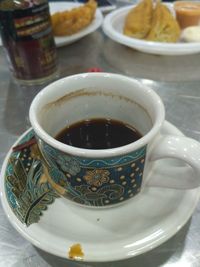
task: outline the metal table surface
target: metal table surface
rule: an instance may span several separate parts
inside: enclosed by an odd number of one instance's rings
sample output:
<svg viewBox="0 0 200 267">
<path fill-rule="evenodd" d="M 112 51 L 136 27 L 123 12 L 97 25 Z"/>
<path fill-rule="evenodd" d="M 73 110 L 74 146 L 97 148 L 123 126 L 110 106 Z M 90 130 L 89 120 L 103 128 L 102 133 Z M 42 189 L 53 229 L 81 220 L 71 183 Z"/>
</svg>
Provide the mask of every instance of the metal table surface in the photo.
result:
<svg viewBox="0 0 200 267">
<path fill-rule="evenodd" d="M 104 36 L 101 31 L 97 31 L 92 34 L 73 44 L 58 49 L 61 76 L 65 76 L 86 71 L 89 67 L 99 67 L 108 72 L 121 73 L 132 77 L 136 77 L 153 88 L 160 95 L 164 102 L 166 107 L 166 118 L 180 129 L 183 133 L 200 141 L 200 54 L 187 56 L 169 57 L 171 56 L 157 56 L 144 54 L 115 43 Z M 45 267 L 49 266 L 60 267 L 96 267 L 100 266 L 107 267 L 134 267 L 156 267 L 160 266 L 173 267 L 200 267 L 200 203 L 197 207 L 190 221 L 171 239 L 155 249 L 149 252 L 137 257 L 117 262 L 101 263 L 85 263 L 73 262 L 56 257 L 40 250 L 33 246 L 17 233 L 17 232 L 10 224 L 0 204 L 0 267 Z M 11 79 L 4 53 L 2 48 L 0 48 L 0 164 L 1 166 L 7 152 L 12 144 L 24 131 L 30 127 L 28 116 L 29 106 L 33 98 L 41 88 L 29 88 L 16 86 Z"/>
</svg>

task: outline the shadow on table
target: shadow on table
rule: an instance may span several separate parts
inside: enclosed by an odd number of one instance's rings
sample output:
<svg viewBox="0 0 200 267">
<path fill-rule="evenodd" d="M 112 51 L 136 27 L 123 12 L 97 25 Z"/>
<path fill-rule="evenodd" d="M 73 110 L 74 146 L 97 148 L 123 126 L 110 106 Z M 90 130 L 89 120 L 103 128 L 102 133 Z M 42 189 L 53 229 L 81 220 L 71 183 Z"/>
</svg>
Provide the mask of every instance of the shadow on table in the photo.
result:
<svg viewBox="0 0 200 267">
<path fill-rule="evenodd" d="M 190 81 L 199 80 L 200 66 L 199 62 L 200 60 L 200 53 L 192 55 L 178 56 L 166 56 L 154 55 L 140 52 L 131 48 L 125 46 L 117 43 L 109 39 L 106 39 L 104 45 L 102 52 L 102 56 L 107 63 L 113 68 L 114 67 L 115 71 L 126 75 L 141 78 L 167 82 L 172 81 Z"/>
<path fill-rule="evenodd" d="M 190 225 L 190 220 L 177 234 L 163 244 L 147 253 L 125 260 L 114 262 L 103 262 L 99 263 L 83 262 L 84 263 L 79 262 L 75 262 L 63 259 L 45 252 L 37 248 L 35 249 L 41 257 L 52 267 L 109 267 L 142 267 L 146 266 L 151 267 L 158 267 L 169 261 L 169 258 L 173 263 L 173 258 L 178 260 L 184 249 L 186 236 Z M 67 257 L 67 250 L 66 255 Z"/>
<path fill-rule="evenodd" d="M 77 42 L 71 44 L 67 46 L 60 47 L 58 51 L 59 51 L 58 56 L 59 56 L 60 70 L 60 76 L 63 77 L 79 73 L 87 72 L 88 69 L 94 67 L 98 67 L 102 68 L 106 71 L 104 68 L 101 56 L 101 53 L 104 42 L 104 40 L 103 36 L 100 31 L 95 31 L 95 32 L 83 38 Z"/>
</svg>

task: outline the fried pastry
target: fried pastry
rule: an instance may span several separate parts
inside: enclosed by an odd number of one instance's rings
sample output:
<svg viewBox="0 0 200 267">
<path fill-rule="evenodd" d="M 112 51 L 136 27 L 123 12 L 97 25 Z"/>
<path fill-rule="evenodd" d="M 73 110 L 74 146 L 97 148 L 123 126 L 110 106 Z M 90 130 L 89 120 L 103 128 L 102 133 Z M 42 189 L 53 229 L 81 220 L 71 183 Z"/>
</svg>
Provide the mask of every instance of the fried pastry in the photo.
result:
<svg viewBox="0 0 200 267">
<path fill-rule="evenodd" d="M 147 40 L 161 42 L 177 42 L 180 36 L 181 31 L 179 26 L 176 20 L 173 16 L 169 9 L 164 5 L 159 2 L 158 2 L 156 6 L 155 10 L 153 14 L 151 30 L 150 31 L 145 39 Z"/>
<path fill-rule="evenodd" d="M 89 0 L 85 5 L 78 7 L 68 11 L 69 10 L 62 12 L 58 12 L 52 15 L 51 17 L 53 32 L 55 36 L 62 36 L 71 35 L 75 33 L 76 33 L 89 25 L 92 21 L 94 17 L 96 11 L 97 3 L 95 0 Z"/>
<path fill-rule="evenodd" d="M 150 31 L 152 18 L 153 14 L 153 5 L 152 0 L 144 0 L 140 3 L 129 12 L 127 16 L 125 21 L 124 32 L 125 35 L 136 38 L 141 39 L 145 38 L 148 32 Z"/>
</svg>

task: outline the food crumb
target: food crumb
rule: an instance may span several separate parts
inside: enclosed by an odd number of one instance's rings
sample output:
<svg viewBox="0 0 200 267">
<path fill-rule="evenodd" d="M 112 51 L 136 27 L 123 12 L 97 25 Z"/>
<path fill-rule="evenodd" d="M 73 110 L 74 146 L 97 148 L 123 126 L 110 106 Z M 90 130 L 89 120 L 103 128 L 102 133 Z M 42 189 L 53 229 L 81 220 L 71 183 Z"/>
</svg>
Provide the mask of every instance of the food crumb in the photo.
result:
<svg viewBox="0 0 200 267">
<path fill-rule="evenodd" d="M 77 243 L 78 244 L 75 244 L 70 247 L 68 255 L 70 259 L 79 260 L 83 259 L 84 255 L 81 245 Z"/>
</svg>

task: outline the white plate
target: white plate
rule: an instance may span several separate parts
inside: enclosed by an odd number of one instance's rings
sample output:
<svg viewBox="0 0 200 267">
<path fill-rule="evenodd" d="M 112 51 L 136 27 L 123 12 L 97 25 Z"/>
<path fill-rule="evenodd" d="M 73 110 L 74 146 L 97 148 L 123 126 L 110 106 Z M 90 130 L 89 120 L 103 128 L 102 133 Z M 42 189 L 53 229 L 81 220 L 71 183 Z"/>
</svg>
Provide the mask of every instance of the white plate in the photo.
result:
<svg viewBox="0 0 200 267">
<path fill-rule="evenodd" d="M 114 10 L 115 8 L 116 10 L 116 6 L 114 5 L 110 5 L 112 6 L 105 6 L 99 7 L 99 11 L 100 9 L 102 13 L 107 13 Z"/>
<path fill-rule="evenodd" d="M 198 202 L 199 198 L 200 189 L 188 190 L 189 191 L 158 188 L 145 188 L 144 191 L 132 200 L 122 205 L 115 208 L 101 209 L 92 209 L 79 207 L 61 198 L 56 200 L 43 214 L 39 222 L 27 227 L 22 224 L 15 216 L 9 205 L 5 194 L 4 181 L 5 170 L 11 151 L 7 155 L 2 168 L 0 185 L 1 197 L 4 210 L 7 215 L 9 220 L 21 235 L 36 246 L 48 252 L 67 259 L 69 248 L 75 243 L 80 243 L 85 255 L 83 260 L 88 261 L 110 261 L 128 258 L 148 251 L 154 248 L 170 238 L 185 224 L 192 214 Z M 168 171 L 173 161 L 158 161 L 157 167 L 151 175 L 158 175 L 159 170 L 167 169 Z M 165 122 L 162 132 L 177 135 L 181 135 L 180 131 L 172 125 L 167 122 Z M 159 178 L 165 180 L 165 176 L 169 175 L 168 172 Z M 177 179 L 176 172 L 170 175 Z"/>
<path fill-rule="evenodd" d="M 95 17 L 90 25 L 85 28 L 77 33 L 74 34 L 70 36 L 62 37 L 55 37 L 55 42 L 57 47 L 59 47 L 70 44 L 76 41 L 93 32 L 98 29 L 101 25 L 103 20 L 103 17 L 101 12 L 98 8 L 96 11 Z M 62 11 L 74 8 L 75 7 L 79 6 L 82 4 L 71 2 L 51 2 L 50 4 L 49 2 L 50 8 L 50 13 L 52 14 L 59 11 Z"/>
<path fill-rule="evenodd" d="M 76 41 L 93 32 L 98 29 L 101 25 L 103 20 L 103 17 L 101 12 L 98 8 L 96 11 L 95 17 L 90 25 L 77 33 L 70 36 L 62 37 L 55 37 L 55 42 L 57 47 L 59 47 L 70 44 Z M 50 13 L 52 14 L 56 12 L 61 11 L 67 10 L 81 5 L 80 3 L 68 2 L 51 2 L 50 4 L 49 2 L 50 9 Z M 1 38 L 0 40 L 0 45 L 2 45 Z"/>
<path fill-rule="evenodd" d="M 98 5 L 98 9 L 103 13 L 106 13 L 115 9 L 116 7 L 115 5 L 109 2 L 109 0 L 106 0 L 107 4 L 105 3 L 104 5 L 104 1 L 102 2 L 101 0 L 97 0 Z M 74 0 L 74 2 L 82 3 L 86 1 L 77 0 Z"/>
<path fill-rule="evenodd" d="M 147 41 L 129 37 L 123 34 L 123 29 L 125 18 L 128 13 L 130 9 L 134 7 L 134 5 L 132 6 L 124 7 L 116 10 L 107 15 L 104 20 L 103 27 L 104 33 L 113 40 L 117 42 L 140 51 L 142 52 L 160 55 L 183 55 L 199 53 L 200 51 L 200 43 L 166 43 Z M 172 4 L 167 3 L 167 5 L 172 11 Z"/>
</svg>

